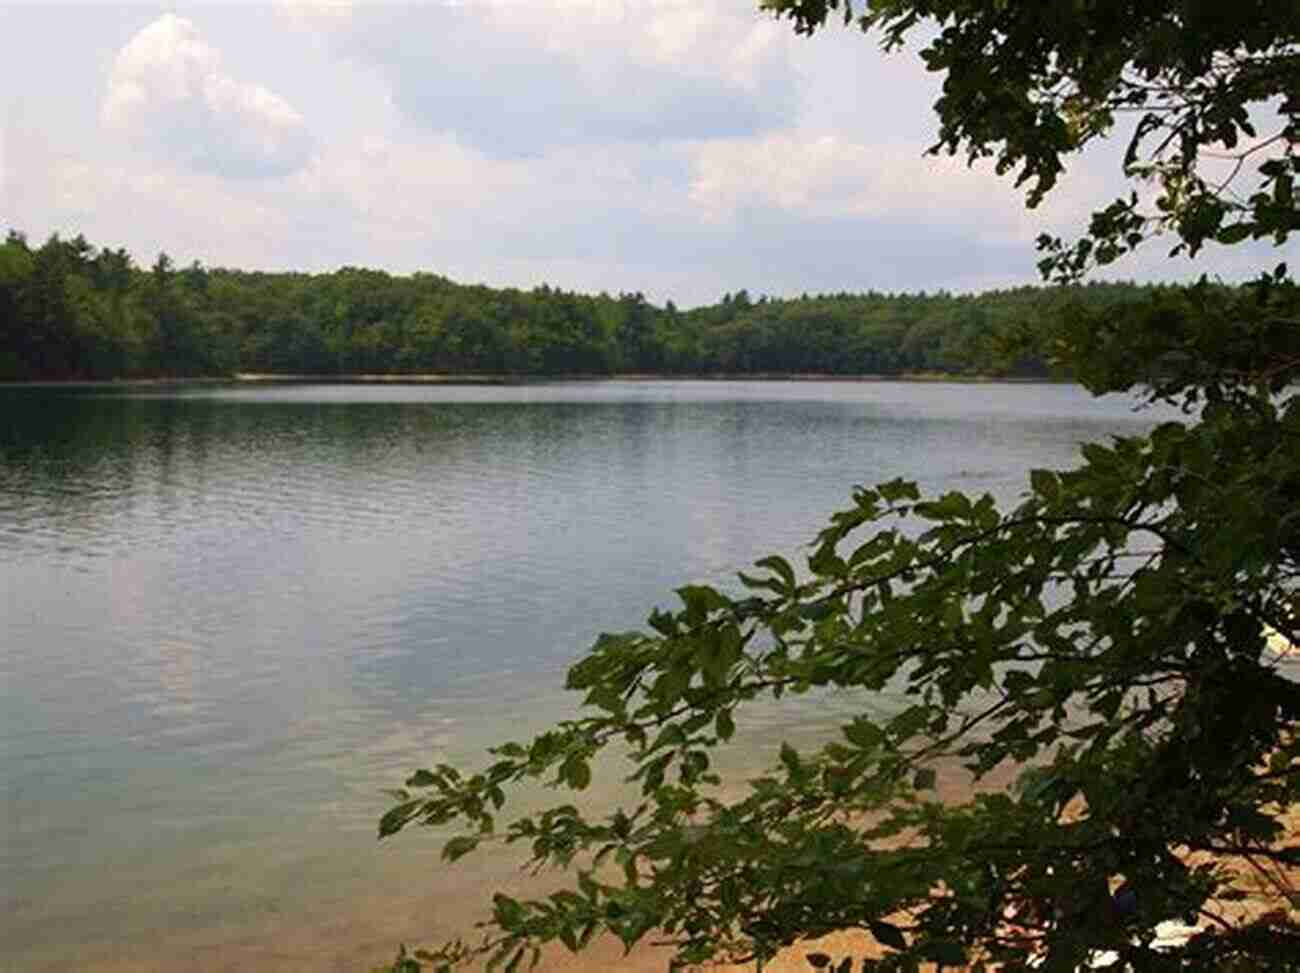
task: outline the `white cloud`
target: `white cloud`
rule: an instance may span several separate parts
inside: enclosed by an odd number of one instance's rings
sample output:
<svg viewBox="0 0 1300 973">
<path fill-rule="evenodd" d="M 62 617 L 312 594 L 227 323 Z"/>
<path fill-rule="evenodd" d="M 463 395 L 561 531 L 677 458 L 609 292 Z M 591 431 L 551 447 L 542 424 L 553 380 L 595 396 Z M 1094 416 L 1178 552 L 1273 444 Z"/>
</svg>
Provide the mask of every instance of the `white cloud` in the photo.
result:
<svg viewBox="0 0 1300 973">
<path fill-rule="evenodd" d="M 437 237 L 445 233 L 449 221 L 463 223 L 468 215 L 482 220 L 490 218 L 491 210 L 513 196 L 538 190 L 526 163 L 488 159 L 460 144 L 452 135 L 438 135 L 415 141 L 394 142 L 381 135 L 367 135 L 345 145 L 331 147 L 314 158 L 310 164 L 294 176 L 289 185 L 301 199 L 313 205 L 342 207 L 383 236 L 411 239 Z"/>
<path fill-rule="evenodd" d="M 164 153 L 170 159 L 229 176 L 277 176 L 299 169 L 310 156 L 312 141 L 301 115 L 282 97 L 260 85 L 232 78 L 224 69 L 220 52 L 205 41 L 192 21 L 169 12 L 139 31 L 116 55 L 99 115 L 104 125 Z"/>
<path fill-rule="evenodd" d="M 758 87 L 764 70 L 786 57 L 787 33 L 770 17 L 758 12 L 754 3 L 723 0 L 643 0 L 633 3 L 610 0 L 537 0 L 523 5 L 513 0 L 488 0 L 480 5 L 484 26 L 495 32 L 511 32 L 529 36 L 548 51 L 594 67 L 611 60 L 655 66 L 719 80 L 751 92 Z"/>
<path fill-rule="evenodd" d="M 391 86 L 393 99 L 406 118 L 428 131 L 453 132 L 464 143 L 501 157 L 539 156 L 558 147 L 619 142 L 657 143 L 720 134 L 750 134 L 778 126 L 793 107 L 797 76 L 790 63 L 788 35 L 744 2 L 653 2 L 638 4 L 588 0 L 537 0 L 527 3 L 487 0 L 463 5 L 357 6 L 350 27 L 334 38 L 341 54 L 373 67 Z"/>
<path fill-rule="evenodd" d="M 115 233 L 101 223 L 130 224 L 133 248 L 142 262 L 161 248 L 213 262 L 275 262 L 275 242 L 289 231 L 292 218 L 271 198 L 241 192 L 241 187 L 208 173 L 186 171 L 163 165 L 145 167 L 95 164 L 83 159 L 65 156 L 49 168 L 50 193 L 59 211 L 102 244 L 122 237 L 121 229 Z"/>
<path fill-rule="evenodd" d="M 296 28 L 326 33 L 344 28 L 353 16 L 353 3 L 349 0 L 275 0 L 274 6 L 278 14 Z"/>
<path fill-rule="evenodd" d="M 87 6 L 73 23 L 57 5 L 11 7 L 0 35 L 0 218 L 38 240 L 54 230 L 129 249 L 145 263 L 162 248 L 179 260 L 268 269 L 324 269 L 344 264 L 431 271 L 489 284 L 641 291 L 689 305 L 740 289 L 772 294 L 869 289 L 965 288 L 1035 280 L 1033 238 L 1042 228 L 1072 238 L 1085 228 L 1089 211 L 1126 188 L 1115 154 L 1081 158 L 1040 209 L 1028 212 L 1011 179 L 954 159 L 926 158 L 939 82 L 909 53 L 887 58 L 857 31 L 831 30 L 809 41 L 755 10 L 756 0 L 461 0 L 412 4 L 283 0 L 276 7 L 227 4 L 188 7 L 190 17 L 139 15 L 139 8 Z M 1184 276 L 1202 265 L 1160 259 L 1169 246 L 1158 242 L 1114 270 L 1141 277 Z M 1223 273 L 1288 256 L 1239 247 L 1207 251 L 1202 269 Z M 67 67 L 31 87 L 54 51 Z"/>
<path fill-rule="evenodd" d="M 797 215 L 804 219 L 908 220 L 921 225 L 970 227 L 983 241 L 999 243 L 1030 239 L 1045 226 L 1080 217 L 1086 212 L 1082 185 L 1064 186 L 1036 211 L 1026 211 L 1022 196 L 1007 178 L 997 176 L 988 164 L 970 168 L 962 157 L 925 155 L 925 143 L 887 141 L 871 145 L 834 134 L 785 131 L 748 139 L 710 140 L 695 146 L 689 194 L 700 217 L 710 222 L 730 221 L 747 210 L 770 208 Z"/>
</svg>

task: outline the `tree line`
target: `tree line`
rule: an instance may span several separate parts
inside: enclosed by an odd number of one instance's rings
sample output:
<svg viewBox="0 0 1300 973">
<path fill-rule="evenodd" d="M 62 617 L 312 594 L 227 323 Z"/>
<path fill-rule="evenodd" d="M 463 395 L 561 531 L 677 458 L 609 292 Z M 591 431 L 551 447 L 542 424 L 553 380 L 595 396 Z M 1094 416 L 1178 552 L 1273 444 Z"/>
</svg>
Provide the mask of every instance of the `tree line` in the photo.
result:
<svg viewBox="0 0 1300 973">
<path fill-rule="evenodd" d="M 67 240 L 55 234 L 38 248 L 12 229 L 0 249 L 0 381 L 220 376 L 243 372 L 322 375 L 419 373 L 541 375 L 825 373 L 891 375 L 924 372 L 1042 377 L 1048 373 L 1050 334 L 1069 307 L 1098 308 L 1147 300 L 1157 288 L 1132 284 L 1096 284 L 1078 288 L 1023 287 L 974 295 L 843 293 L 784 299 L 727 293 L 718 303 L 688 310 L 651 304 L 642 293 L 584 295 L 544 285 L 528 290 L 459 284 L 432 272 L 401 276 L 349 266 L 330 273 L 266 273 L 191 265 L 179 268 L 164 252 L 145 270 L 123 249 L 97 248 L 80 235 Z"/>
</svg>

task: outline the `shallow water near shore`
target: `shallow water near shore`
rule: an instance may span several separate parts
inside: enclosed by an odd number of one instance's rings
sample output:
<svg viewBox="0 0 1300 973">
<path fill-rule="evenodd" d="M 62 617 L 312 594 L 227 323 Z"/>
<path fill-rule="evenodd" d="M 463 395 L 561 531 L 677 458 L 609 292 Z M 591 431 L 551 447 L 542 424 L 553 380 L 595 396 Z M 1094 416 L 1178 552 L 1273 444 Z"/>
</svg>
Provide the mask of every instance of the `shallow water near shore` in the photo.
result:
<svg viewBox="0 0 1300 973">
<path fill-rule="evenodd" d="M 407 772 L 436 761 L 475 764 L 487 744 L 530 734 L 571 713 L 576 700 L 561 691 L 564 670 L 600 631 L 633 628 L 681 582 L 723 582 L 766 553 L 797 554 L 856 485 L 909 475 L 930 491 L 962 489 L 1014 502 L 1031 467 L 1073 464 L 1079 442 L 1141 431 L 1173 413 L 1134 412 L 1132 399 L 1095 400 L 1070 385 L 849 382 L 613 382 L 508 385 L 206 385 L 178 388 L 0 389 L 0 971 L 100 969 L 361 969 L 391 956 L 396 945 L 465 930 L 500 883 L 518 881 L 510 856 L 494 853 L 444 868 L 436 835 L 412 833 L 378 844 L 374 824 Z M 736 772 L 755 770 L 782 739 L 811 745 L 863 700 L 836 696 L 755 708 L 724 760 Z M 609 774 L 597 776 L 592 800 L 615 801 Z"/>
</svg>

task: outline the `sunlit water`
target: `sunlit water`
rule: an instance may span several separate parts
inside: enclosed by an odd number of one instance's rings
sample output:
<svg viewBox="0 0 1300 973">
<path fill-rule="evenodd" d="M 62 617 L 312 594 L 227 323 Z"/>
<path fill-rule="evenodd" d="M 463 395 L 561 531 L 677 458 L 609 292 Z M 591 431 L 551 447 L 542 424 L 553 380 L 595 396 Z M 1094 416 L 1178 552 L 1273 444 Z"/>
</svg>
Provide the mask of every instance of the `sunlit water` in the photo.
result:
<svg viewBox="0 0 1300 973">
<path fill-rule="evenodd" d="M 492 386 L 210 386 L 144 391 L 0 389 L 0 970 L 55 970 L 71 959 L 100 968 L 354 969 L 398 940 L 455 928 L 510 866 L 493 858 L 452 872 L 437 866 L 438 840 L 418 833 L 376 845 L 374 824 L 407 771 L 435 761 L 473 762 L 487 743 L 526 735 L 571 712 L 575 701 L 559 691 L 565 668 L 599 631 L 631 628 L 685 580 L 721 581 L 771 551 L 797 554 L 856 485 L 907 475 L 929 490 L 957 488 L 1015 501 L 1030 467 L 1073 464 L 1080 441 L 1142 431 L 1155 419 L 1126 399 L 1093 400 L 1074 386 L 1012 384 L 596 382 Z M 734 759 L 742 765 L 781 738 L 812 739 L 856 699 L 793 703 L 742 722 Z"/>
</svg>

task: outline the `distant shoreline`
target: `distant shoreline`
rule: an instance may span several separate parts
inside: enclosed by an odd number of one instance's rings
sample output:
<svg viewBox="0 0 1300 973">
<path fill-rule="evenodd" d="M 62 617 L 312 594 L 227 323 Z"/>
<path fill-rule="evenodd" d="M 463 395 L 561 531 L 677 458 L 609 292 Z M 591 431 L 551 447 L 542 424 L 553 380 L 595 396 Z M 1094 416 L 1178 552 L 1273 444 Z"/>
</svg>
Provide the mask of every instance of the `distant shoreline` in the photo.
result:
<svg viewBox="0 0 1300 973">
<path fill-rule="evenodd" d="M 238 372 L 228 376 L 159 377 L 26 381 L 0 381 L 0 388 L 143 388 L 200 385 L 259 384 L 494 385 L 514 385 L 535 383 L 624 381 L 635 382 L 696 381 L 738 382 L 749 381 L 818 382 L 886 382 L 984 384 L 1074 384 L 1071 380 L 1046 377 L 967 375 L 928 372 L 902 373 L 897 375 L 790 372 L 745 372 L 667 374 L 649 373 L 568 373 L 546 374 L 484 373 L 349 373 L 327 374 Z"/>
</svg>

